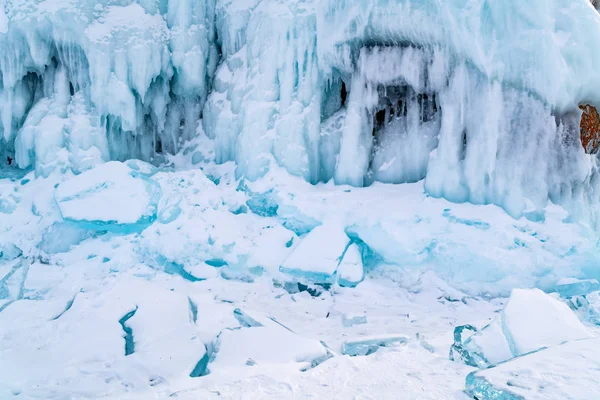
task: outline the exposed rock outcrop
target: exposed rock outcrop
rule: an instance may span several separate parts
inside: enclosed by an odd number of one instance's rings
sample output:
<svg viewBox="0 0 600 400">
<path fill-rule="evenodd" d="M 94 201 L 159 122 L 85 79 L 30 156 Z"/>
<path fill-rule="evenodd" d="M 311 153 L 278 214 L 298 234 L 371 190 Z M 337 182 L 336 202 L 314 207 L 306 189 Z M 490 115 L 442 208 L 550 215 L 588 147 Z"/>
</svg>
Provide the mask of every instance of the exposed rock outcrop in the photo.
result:
<svg viewBox="0 0 600 400">
<path fill-rule="evenodd" d="M 581 142 L 587 154 L 596 154 L 600 147 L 600 115 L 595 107 L 587 104 L 579 106 L 583 113 L 581 119 L 580 128 Z"/>
</svg>

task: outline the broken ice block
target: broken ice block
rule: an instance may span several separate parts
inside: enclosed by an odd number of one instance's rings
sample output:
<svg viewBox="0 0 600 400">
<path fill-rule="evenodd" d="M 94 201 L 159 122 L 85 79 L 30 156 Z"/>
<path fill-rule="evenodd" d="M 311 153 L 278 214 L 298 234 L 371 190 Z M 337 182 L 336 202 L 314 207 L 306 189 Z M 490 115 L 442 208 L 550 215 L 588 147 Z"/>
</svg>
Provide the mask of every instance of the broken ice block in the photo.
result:
<svg viewBox="0 0 600 400">
<path fill-rule="evenodd" d="M 281 324 L 267 317 L 254 313 L 250 315 L 237 308 L 234 312 L 234 316 L 243 327 L 222 330 L 214 345 L 214 352 L 211 358 L 209 366 L 210 371 L 222 370 L 233 367 L 250 367 L 255 365 L 276 364 L 302 363 L 304 369 L 306 364 L 314 367 L 331 356 L 330 352 L 317 340 L 301 336 L 293 332 Z"/>
<path fill-rule="evenodd" d="M 487 362 L 481 362 L 477 352 L 470 352 L 465 346 L 466 341 L 463 337 L 464 333 L 470 331 L 471 335 L 478 331 L 473 325 L 463 325 L 461 326 L 457 326 L 454 330 L 454 342 L 451 346 L 449 354 L 449 359 L 452 361 L 459 361 L 471 366 L 479 367 L 477 366 L 485 367 Z"/>
<path fill-rule="evenodd" d="M 395 347 L 407 343 L 409 338 L 404 335 L 386 335 L 380 336 L 367 337 L 355 340 L 349 340 L 342 344 L 341 351 L 342 354 L 352 356 L 366 356 L 374 353 L 382 347 Z"/>
<path fill-rule="evenodd" d="M 351 327 L 355 325 L 366 324 L 367 322 L 367 316 L 363 315 L 359 316 L 350 316 L 346 314 L 342 315 L 342 325 L 345 327 Z"/>
<path fill-rule="evenodd" d="M 347 287 L 354 287 L 362 281 L 364 277 L 362 258 L 359 248 L 356 244 L 352 244 L 346 248 L 343 259 L 338 267 L 338 275 L 339 277 L 338 282 L 340 286 Z"/>
<path fill-rule="evenodd" d="M 160 188 L 157 183 L 139 174 L 134 173 L 127 165 L 119 162 L 108 162 L 83 173 L 61 184 L 55 191 L 55 197 L 62 215 L 66 221 L 75 222 L 86 228 L 105 230 L 134 230 L 141 229 L 153 222 L 156 217 L 157 204 L 160 197 Z"/>
<path fill-rule="evenodd" d="M 474 362 L 468 364 L 479 367 L 491 366 L 518 356 L 546 347 L 560 344 L 570 340 L 584 339 L 591 337 L 590 333 L 583 325 L 567 305 L 537 289 L 526 290 L 520 289 L 514 289 L 505 307 L 495 320 L 465 341 L 464 347 L 468 353 L 467 359 Z"/>
<path fill-rule="evenodd" d="M 595 291 L 600 290 L 600 283 L 595 279 L 581 280 L 573 278 L 564 278 L 558 281 L 556 286 L 556 290 L 562 298 L 570 298 L 574 296 L 583 295 Z"/>
<path fill-rule="evenodd" d="M 600 291 L 595 291 L 582 296 L 575 296 L 569 299 L 570 305 L 572 308 L 580 312 L 579 316 L 586 319 L 593 324 L 600 325 Z"/>
<path fill-rule="evenodd" d="M 0 244 L 0 260 L 3 260 L 8 261 L 13 260 L 20 256 L 23 252 L 18 247 L 11 243 L 8 243 L 4 244 Z"/>
<path fill-rule="evenodd" d="M 468 375 L 466 379 L 466 390 L 469 395 L 481 400 L 517 400 L 524 399 L 533 400 L 596 399 L 600 398 L 600 382 L 597 377 L 600 369 L 600 338 L 573 341 L 519 357 L 495 367 L 474 372 Z"/>
<path fill-rule="evenodd" d="M 289 256 L 284 261 L 280 267 L 280 271 L 286 273 L 307 279 L 319 283 L 333 283 L 336 271 L 343 255 L 350 242 L 349 237 L 345 234 L 343 226 L 335 223 L 326 223 L 315 228 L 297 245 Z"/>
</svg>

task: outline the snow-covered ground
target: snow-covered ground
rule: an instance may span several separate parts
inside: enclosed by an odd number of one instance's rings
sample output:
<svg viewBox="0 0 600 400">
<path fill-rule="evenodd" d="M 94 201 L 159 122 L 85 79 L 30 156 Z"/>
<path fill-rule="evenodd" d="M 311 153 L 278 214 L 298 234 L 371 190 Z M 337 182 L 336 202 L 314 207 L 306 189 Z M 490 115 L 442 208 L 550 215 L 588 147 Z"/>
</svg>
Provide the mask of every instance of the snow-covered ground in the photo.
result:
<svg viewBox="0 0 600 400">
<path fill-rule="evenodd" d="M 595 322 L 598 254 L 594 231 L 582 223 L 565 221 L 568 214 L 557 205 L 547 206 L 545 220 L 514 219 L 498 207 L 454 203 L 425 196 L 422 183 L 399 185 L 376 184 L 368 188 L 310 184 L 276 168 L 255 183 L 234 179 L 234 164 L 194 166 L 195 143 L 160 169 L 139 161 L 105 163 L 79 175 L 55 173 L 46 178 L 4 169 L 0 185 L 0 398 L 64 399 L 69 398 L 280 398 L 467 399 L 486 389 L 485 382 L 510 391 L 511 362 L 517 362 L 519 388 L 548 380 L 544 367 L 562 359 L 549 373 L 564 377 L 555 390 L 535 390 L 537 398 L 593 398 L 599 389 L 595 378 L 600 358 L 587 350 L 600 331 Z M 553 293 L 558 282 L 562 296 L 527 290 L 514 292 L 505 309 L 511 289 L 539 287 Z M 456 339 L 455 328 L 468 325 L 481 331 L 468 340 L 468 328 Z M 468 375 L 503 360 L 501 367 Z M 560 347 L 564 341 L 593 340 Z M 555 350 L 521 356 L 548 347 Z M 507 349 L 500 359 L 497 354 L 502 345 Z M 515 389 L 517 399 L 525 389 Z M 575 383 L 579 391 L 569 392 Z"/>
</svg>

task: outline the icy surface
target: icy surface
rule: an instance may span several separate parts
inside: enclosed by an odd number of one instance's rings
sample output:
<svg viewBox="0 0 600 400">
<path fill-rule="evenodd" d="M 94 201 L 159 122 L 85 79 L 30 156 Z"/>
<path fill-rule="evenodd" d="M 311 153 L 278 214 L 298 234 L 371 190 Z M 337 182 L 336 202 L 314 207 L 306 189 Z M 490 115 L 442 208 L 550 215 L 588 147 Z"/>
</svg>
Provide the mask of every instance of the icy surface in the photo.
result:
<svg viewBox="0 0 600 400">
<path fill-rule="evenodd" d="M 565 278 L 557 281 L 556 289 L 560 296 L 564 298 L 568 298 L 579 295 L 585 295 L 591 292 L 596 291 L 600 289 L 600 283 L 595 279 L 580 280 L 573 278 Z"/>
<path fill-rule="evenodd" d="M 294 248 L 292 252 L 283 262 L 280 268 L 281 271 L 303 277 L 319 283 L 326 283 L 332 281 L 338 267 L 343 261 L 347 249 L 350 243 L 350 239 L 344 231 L 344 226 L 336 222 L 327 222 L 322 225 L 315 228 Z M 353 249 L 346 264 L 359 262 L 350 258 L 356 257 L 356 249 Z"/>
<path fill-rule="evenodd" d="M 570 342 L 518 358 L 490 369 L 470 374 L 467 378 L 467 392 L 481 399 L 494 399 L 503 400 L 526 399 L 536 400 L 540 399 L 587 399 L 600 397 L 600 385 L 597 378 L 598 371 L 600 367 L 600 342 L 598 338 Z"/>
<path fill-rule="evenodd" d="M 69 221 L 104 226 L 110 224 L 124 225 L 129 224 L 150 224 L 156 217 L 156 210 L 158 201 L 160 197 L 160 188 L 155 182 L 144 178 L 140 175 L 136 176 L 135 172 L 124 164 L 117 162 L 109 162 L 64 182 L 56 190 L 55 195 L 62 217 Z"/>
<path fill-rule="evenodd" d="M 160 0 L 15 0 L 2 2 L 0 18 L 0 397 L 44 398 L 301 398 L 312 392 L 323 398 L 398 398 L 399 387 L 406 398 L 465 400 L 465 379 L 476 368 L 498 366 L 469 376 L 468 390 L 512 392 L 519 396 L 594 398 L 595 351 L 589 349 L 600 331 L 598 157 L 584 152 L 579 139 L 580 103 L 600 104 L 600 17 L 587 0 L 422 0 Z"/>
<path fill-rule="evenodd" d="M 354 287 L 364 279 L 364 271 L 361 252 L 356 244 L 352 242 L 346 250 L 338 267 L 338 272 L 339 274 L 338 281 L 341 286 Z"/>
<path fill-rule="evenodd" d="M 0 42 L 1 164 L 34 169 L 39 177 L 70 169 L 77 174 L 105 161 L 138 158 L 158 164 L 184 148 L 186 142 L 204 136 L 214 148 L 212 155 L 218 163 L 236 160 L 236 175 L 254 181 L 278 166 L 308 181 L 367 186 L 376 181 L 396 184 L 425 180 L 426 193 L 458 202 L 499 205 L 515 217 L 545 218 L 544 210 L 549 201 L 564 204 L 573 217 L 596 225 L 598 159 L 583 153 L 578 136 L 579 103 L 600 104 L 600 80 L 595 72 L 600 68 L 600 52 L 593 49 L 600 41 L 600 19 L 588 0 L 508 1 L 496 4 L 485 0 L 435 2 L 397 1 L 231 0 L 99 1 L 22 0 L 7 2 L 0 16 Z M 208 160 L 204 150 L 195 149 L 194 164 Z"/>
<path fill-rule="evenodd" d="M 588 338 L 592 336 L 590 332 L 580 321 L 567 305 L 537 289 L 530 290 L 514 289 L 506 305 L 499 315 L 493 322 L 465 341 L 465 349 L 471 353 L 468 363 L 483 366 L 495 365 L 504 361 L 550 346 L 561 344 L 568 341 Z"/>
</svg>

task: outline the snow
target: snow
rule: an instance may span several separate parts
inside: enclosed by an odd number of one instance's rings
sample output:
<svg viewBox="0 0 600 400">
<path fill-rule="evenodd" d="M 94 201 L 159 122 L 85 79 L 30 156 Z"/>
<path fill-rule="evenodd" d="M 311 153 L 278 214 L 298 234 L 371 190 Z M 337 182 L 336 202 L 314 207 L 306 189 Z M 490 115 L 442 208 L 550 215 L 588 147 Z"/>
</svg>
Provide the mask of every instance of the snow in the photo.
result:
<svg viewBox="0 0 600 400">
<path fill-rule="evenodd" d="M 291 254 L 284 260 L 280 268 L 282 272 L 307 278 L 318 283 L 326 283 L 332 281 L 338 267 L 343 261 L 345 253 L 350 243 L 350 239 L 344 231 L 344 226 L 334 221 L 327 222 L 315 228 L 305 237 L 301 241 L 293 250 Z M 356 249 L 353 250 L 346 263 L 356 263 L 357 261 L 351 258 L 356 256 Z"/>
<path fill-rule="evenodd" d="M 579 138 L 580 104 L 600 105 L 600 16 L 587 0 L 421 0 L 163 0 L 11 0 L 0 8 L 0 398 L 252 398 L 345 397 L 463 399 L 470 397 L 594 398 L 600 324 L 599 157 L 585 153 Z"/>
<path fill-rule="evenodd" d="M 587 0 L 517 1 L 490 4 L 485 0 L 437 2 L 385 1 L 210 0 L 200 4 L 189 0 L 76 2 L 20 0 L 7 3 L 0 17 L 0 45 L 4 50 L 0 61 L 2 118 L 0 151 L 16 161 L 20 168 L 34 167 L 38 175 L 47 176 L 55 170 L 79 173 L 104 161 L 137 158 L 157 164 L 183 149 L 184 143 L 197 137 L 200 124 L 213 144 L 216 162 L 236 161 L 236 176 L 254 181 L 278 166 L 308 181 L 367 186 L 374 182 L 401 183 L 425 180 L 426 193 L 454 201 L 498 205 L 515 217 L 545 218 L 543 211 L 549 201 L 562 204 L 574 217 L 596 225 L 597 159 L 583 153 L 576 137 L 580 103 L 600 103 L 600 82 L 594 73 L 600 65 L 600 55 L 591 48 L 600 38 L 599 17 Z M 205 157 L 198 153 L 196 163 Z"/>
<path fill-rule="evenodd" d="M 354 287 L 364 279 L 364 272 L 361 253 L 358 246 L 354 243 L 353 243 L 348 246 L 338 267 L 339 275 L 338 281 L 341 286 Z"/>
<path fill-rule="evenodd" d="M 473 373 L 467 377 L 467 391 L 478 398 L 503 399 L 580 399 L 595 398 L 600 396 L 600 386 L 596 376 L 600 363 L 599 338 L 592 338 L 583 340 L 573 341 L 524 356 L 492 368 Z"/>
<path fill-rule="evenodd" d="M 88 223 L 103 226 L 110 224 L 124 225 L 129 224 L 147 224 L 152 222 L 156 216 L 157 201 L 160 196 L 160 188 L 154 181 L 134 176 L 134 172 L 124 164 L 117 162 L 108 162 L 64 182 L 56 189 L 55 198 L 59 207 L 62 217 L 67 220 L 79 223 Z"/>
<path fill-rule="evenodd" d="M 589 338 L 593 335 L 582 323 L 567 305 L 537 289 L 526 290 L 520 289 L 514 289 L 507 303 L 501 313 L 493 322 L 465 341 L 465 349 L 472 353 L 473 362 L 478 365 L 494 365 L 541 349 L 546 347 L 558 345 L 570 341 Z"/>
</svg>

